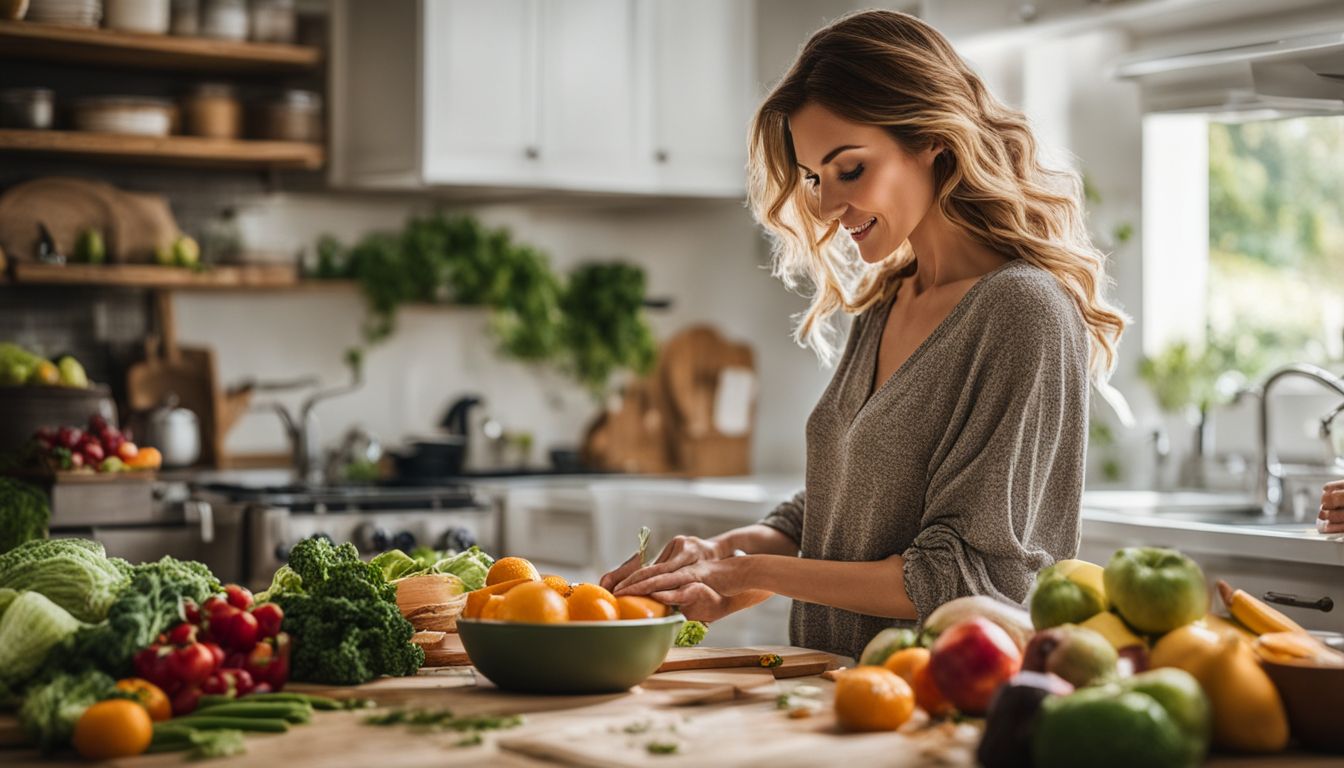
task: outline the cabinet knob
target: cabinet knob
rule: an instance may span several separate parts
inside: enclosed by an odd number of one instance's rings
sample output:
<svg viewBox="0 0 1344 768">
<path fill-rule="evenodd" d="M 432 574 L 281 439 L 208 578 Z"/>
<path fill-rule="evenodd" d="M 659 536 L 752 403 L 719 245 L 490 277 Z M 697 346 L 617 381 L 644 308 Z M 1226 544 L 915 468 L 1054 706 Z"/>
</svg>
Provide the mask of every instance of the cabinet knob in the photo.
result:
<svg viewBox="0 0 1344 768">
<path fill-rule="evenodd" d="M 669 153 L 663 149 L 659 149 L 654 153 L 654 157 L 657 163 L 667 163 L 669 159 Z"/>
<path fill-rule="evenodd" d="M 531 160 L 539 159 L 540 155 L 540 151 L 538 147 L 534 146 L 527 146 L 524 151 L 525 157 Z"/>
</svg>

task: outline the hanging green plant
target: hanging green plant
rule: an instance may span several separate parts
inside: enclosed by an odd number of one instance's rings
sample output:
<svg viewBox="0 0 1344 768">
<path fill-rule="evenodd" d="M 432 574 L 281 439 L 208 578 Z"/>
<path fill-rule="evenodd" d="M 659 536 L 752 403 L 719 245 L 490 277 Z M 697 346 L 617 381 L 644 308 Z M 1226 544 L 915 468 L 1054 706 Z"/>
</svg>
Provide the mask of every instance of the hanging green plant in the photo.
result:
<svg viewBox="0 0 1344 768">
<path fill-rule="evenodd" d="M 395 333 L 398 308 L 412 302 L 490 307 L 490 327 L 502 355 L 531 363 L 553 362 L 599 396 L 615 371 L 626 368 L 645 373 L 652 365 L 657 348 L 643 314 L 644 272 L 636 266 L 618 263 L 581 266 L 565 284 L 551 269 L 545 254 L 527 245 L 515 243 L 507 229 L 488 229 L 472 216 L 436 214 L 411 218 L 400 233 L 374 232 L 347 249 L 329 235 L 319 239 L 310 277 L 321 279 L 353 279 L 359 284 L 369 310 L 362 329 L 366 346 L 379 343 Z"/>
</svg>

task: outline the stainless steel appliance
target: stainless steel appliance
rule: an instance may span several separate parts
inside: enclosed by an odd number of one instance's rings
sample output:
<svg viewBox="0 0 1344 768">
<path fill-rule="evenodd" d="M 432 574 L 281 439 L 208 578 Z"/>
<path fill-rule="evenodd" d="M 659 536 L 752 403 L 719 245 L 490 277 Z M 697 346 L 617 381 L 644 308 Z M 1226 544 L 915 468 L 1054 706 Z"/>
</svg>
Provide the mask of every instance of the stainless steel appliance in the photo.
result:
<svg viewBox="0 0 1344 768">
<path fill-rule="evenodd" d="M 285 563 L 292 545 L 308 537 L 324 536 L 337 543 L 352 541 L 364 556 L 394 548 L 408 551 L 421 545 L 439 549 L 461 549 L 476 543 L 489 552 L 497 551 L 498 524 L 494 507 L 468 484 L 449 484 L 430 487 L 335 486 L 327 487 L 282 486 L 255 488 L 225 485 L 198 486 L 198 497 L 214 506 L 238 510 L 246 528 L 241 567 L 244 583 L 257 590 L 268 585 L 275 570 Z"/>
</svg>

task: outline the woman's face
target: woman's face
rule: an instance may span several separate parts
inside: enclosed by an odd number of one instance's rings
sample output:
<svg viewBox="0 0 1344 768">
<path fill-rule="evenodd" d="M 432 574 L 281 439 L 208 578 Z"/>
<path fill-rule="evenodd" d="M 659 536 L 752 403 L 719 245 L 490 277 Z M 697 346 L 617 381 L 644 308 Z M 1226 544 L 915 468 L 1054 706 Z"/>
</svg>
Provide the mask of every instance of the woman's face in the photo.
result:
<svg viewBox="0 0 1344 768">
<path fill-rule="evenodd" d="M 790 116 L 789 124 L 795 157 L 818 204 L 818 213 L 824 221 L 838 220 L 857 244 L 863 260 L 871 263 L 885 259 L 907 240 L 932 206 L 934 191 L 932 164 L 940 148 L 935 146 L 910 154 L 888 131 L 876 126 L 852 122 L 817 104 L 806 104 Z"/>
</svg>

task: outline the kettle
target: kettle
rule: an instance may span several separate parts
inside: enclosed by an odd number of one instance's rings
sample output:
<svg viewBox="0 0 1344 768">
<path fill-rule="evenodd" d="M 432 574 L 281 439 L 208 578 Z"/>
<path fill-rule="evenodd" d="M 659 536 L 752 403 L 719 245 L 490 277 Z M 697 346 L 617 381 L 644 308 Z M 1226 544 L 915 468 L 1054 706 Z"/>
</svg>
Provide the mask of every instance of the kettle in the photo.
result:
<svg viewBox="0 0 1344 768">
<path fill-rule="evenodd" d="M 170 392 L 162 404 L 150 413 L 147 420 L 147 442 L 160 450 L 164 467 L 187 467 L 193 465 L 200 458 L 201 444 L 199 420 L 194 412 L 178 405 L 178 397 Z"/>
</svg>

